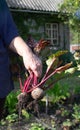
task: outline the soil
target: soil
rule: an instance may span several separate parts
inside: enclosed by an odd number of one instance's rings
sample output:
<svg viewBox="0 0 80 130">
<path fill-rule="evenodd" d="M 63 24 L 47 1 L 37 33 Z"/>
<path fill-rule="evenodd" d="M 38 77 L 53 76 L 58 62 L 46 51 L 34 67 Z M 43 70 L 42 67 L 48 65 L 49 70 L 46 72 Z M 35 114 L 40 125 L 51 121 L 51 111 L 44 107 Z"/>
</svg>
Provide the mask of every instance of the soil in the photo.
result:
<svg viewBox="0 0 80 130">
<path fill-rule="evenodd" d="M 31 127 L 33 123 L 37 123 L 38 125 L 41 124 L 41 126 L 45 129 L 39 129 L 42 130 L 80 130 L 80 120 L 78 121 L 74 120 L 72 117 L 73 110 L 73 106 L 76 102 L 79 106 L 79 103 L 80 95 L 77 95 L 77 99 L 76 97 L 75 100 L 70 100 L 73 98 L 71 98 L 67 100 L 63 102 L 65 103 L 60 102 L 56 104 L 49 103 L 47 108 L 46 105 L 47 104 L 40 102 L 39 105 L 39 115 L 36 115 L 38 114 L 33 112 L 35 111 L 29 111 L 30 115 L 31 115 L 29 119 L 26 119 L 23 117 L 18 121 L 9 124 L 9 123 L 10 122 L 6 123 L 6 125 L 2 126 L 0 126 L 0 130 L 40 130 L 35 128 L 31 129 Z M 64 124 L 62 123 L 66 121 L 70 121 L 69 122 L 74 124 L 70 125 L 69 124 L 68 122 L 66 126 L 62 125 Z"/>
</svg>

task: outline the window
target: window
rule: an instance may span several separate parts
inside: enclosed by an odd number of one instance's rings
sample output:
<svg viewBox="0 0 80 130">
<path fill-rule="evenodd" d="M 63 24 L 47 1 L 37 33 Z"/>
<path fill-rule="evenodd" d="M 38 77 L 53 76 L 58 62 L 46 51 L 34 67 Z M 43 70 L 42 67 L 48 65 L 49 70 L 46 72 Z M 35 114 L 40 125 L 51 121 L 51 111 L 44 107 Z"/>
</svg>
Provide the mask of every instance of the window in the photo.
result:
<svg viewBox="0 0 80 130">
<path fill-rule="evenodd" d="M 58 24 L 56 23 L 47 23 L 45 28 L 46 30 L 46 34 L 47 38 L 46 36 L 47 40 L 48 40 L 52 43 L 51 44 L 56 46 L 57 44 L 58 46 L 58 39 L 59 41 L 58 35 L 59 37 L 58 32 Z"/>
</svg>

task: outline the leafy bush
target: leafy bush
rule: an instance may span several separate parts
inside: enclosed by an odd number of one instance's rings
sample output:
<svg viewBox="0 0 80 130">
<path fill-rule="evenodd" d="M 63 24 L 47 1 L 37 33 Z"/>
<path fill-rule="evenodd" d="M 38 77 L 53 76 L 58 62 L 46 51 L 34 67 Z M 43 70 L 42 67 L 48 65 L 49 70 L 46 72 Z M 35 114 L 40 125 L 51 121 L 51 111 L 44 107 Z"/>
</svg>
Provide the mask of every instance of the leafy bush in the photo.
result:
<svg viewBox="0 0 80 130">
<path fill-rule="evenodd" d="M 14 113 L 16 110 L 17 99 L 17 95 L 21 92 L 20 91 L 16 91 L 15 93 L 14 91 L 12 92 L 8 95 L 5 103 L 5 107 L 7 108 L 9 114 Z"/>
<path fill-rule="evenodd" d="M 63 62 L 63 64 L 68 63 L 72 61 L 73 62 L 72 66 L 74 67 L 77 66 L 74 56 L 71 52 L 69 52 L 65 54 L 60 57 L 60 58 Z"/>
</svg>

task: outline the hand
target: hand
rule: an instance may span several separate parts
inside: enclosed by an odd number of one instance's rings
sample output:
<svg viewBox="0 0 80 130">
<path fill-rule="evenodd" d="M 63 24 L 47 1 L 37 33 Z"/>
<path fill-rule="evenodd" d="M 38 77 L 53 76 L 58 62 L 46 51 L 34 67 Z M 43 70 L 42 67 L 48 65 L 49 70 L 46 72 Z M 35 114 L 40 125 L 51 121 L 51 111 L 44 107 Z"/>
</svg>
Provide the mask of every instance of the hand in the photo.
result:
<svg viewBox="0 0 80 130">
<path fill-rule="evenodd" d="M 23 57 L 23 61 L 26 69 L 30 72 L 32 72 L 30 71 L 34 72 L 34 74 L 38 77 L 40 77 L 42 73 L 42 63 L 40 59 L 35 55 L 31 52 L 29 52 L 28 56 L 26 53 Z"/>
</svg>

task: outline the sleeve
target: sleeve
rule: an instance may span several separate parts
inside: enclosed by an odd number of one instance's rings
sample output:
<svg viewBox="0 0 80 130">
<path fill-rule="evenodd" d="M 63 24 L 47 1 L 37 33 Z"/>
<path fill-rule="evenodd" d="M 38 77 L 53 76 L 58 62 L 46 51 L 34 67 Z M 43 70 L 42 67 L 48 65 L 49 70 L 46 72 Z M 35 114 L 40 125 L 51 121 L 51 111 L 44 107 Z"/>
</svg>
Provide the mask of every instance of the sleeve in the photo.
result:
<svg viewBox="0 0 80 130">
<path fill-rule="evenodd" d="M 9 45 L 14 38 L 18 36 L 19 36 L 19 34 L 16 26 L 14 22 L 11 14 L 9 10 L 6 2 L 4 1 L 6 0 L 0 0 L 3 1 L 2 4 L 2 12 L 1 10 L 2 14 L 2 18 L 3 16 L 2 20 L 3 22 L 2 27 L 2 31 L 1 35 L 2 33 L 2 38 L 6 46 L 10 46 Z"/>
</svg>

